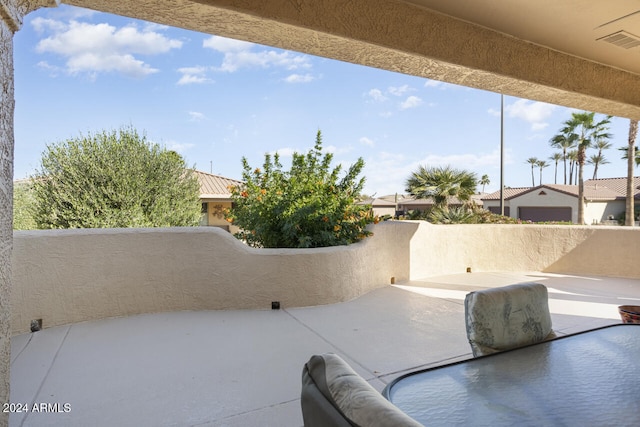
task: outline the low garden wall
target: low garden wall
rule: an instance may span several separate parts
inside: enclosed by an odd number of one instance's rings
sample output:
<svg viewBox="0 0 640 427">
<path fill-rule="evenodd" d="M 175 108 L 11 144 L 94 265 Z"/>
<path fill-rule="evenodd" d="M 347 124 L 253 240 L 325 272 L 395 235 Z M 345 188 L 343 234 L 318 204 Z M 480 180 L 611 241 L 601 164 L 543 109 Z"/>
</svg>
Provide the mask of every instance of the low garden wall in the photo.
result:
<svg viewBox="0 0 640 427">
<path fill-rule="evenodd" d="M 327 304 L 349 300 L 390 283 L 454 273 L 492 271 L 540 271 L 570 274 L 640 278 L 640 263 L 634 261 L 640 249 L 640 230 L 626 227 L 525 225 L 434 225 L 418 221 L 395 221 L 381 223 L 371 227 L 375 235 L 354 245 L 320 249 L 256 249 L 247 247 L 223 230 L 212 227 L 147 229 L 105 229 L 22 231 L 14 233 L 12 306 L 12 334 L 29 332 L 31 320 L 40 319 L 46 327 L 104 318 L 165 311 L 235 309 L 270 309 L 272 302 L 278 301 L 283 308 Z"/>
<path fill-rule="evenodd" d="M 248 247 L 223 230 L 213 227 L 137 229 L 101 229 L 20 231 L 14 233 L 12 306 L 12 322 L 13 334 L 29 332 L 31 320 L 42 319 L 43 326 L 47 327 L 103 318 L 164 311 L 231 309 L 271 309 L 271 303 L 277 301 L 284 307 L 318 305 L 346 301 L 390 283 L 392 277 L 399 281 L 409 280 L 409 258 L 407 242 L 414 227 L 388 222 L 375 227 L 374 236 L 356 244 L 331 248 L 305 249 L 256 249 Z"/>
</svg>

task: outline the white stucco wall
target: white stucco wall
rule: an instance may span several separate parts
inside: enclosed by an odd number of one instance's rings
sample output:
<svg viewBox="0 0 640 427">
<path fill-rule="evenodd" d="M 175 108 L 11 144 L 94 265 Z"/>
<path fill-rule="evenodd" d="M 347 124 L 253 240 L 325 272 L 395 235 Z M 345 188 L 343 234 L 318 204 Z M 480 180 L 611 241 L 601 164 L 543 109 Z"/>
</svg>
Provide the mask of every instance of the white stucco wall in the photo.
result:
<svg viewBox="0 0 640 427">
<path fill-rule="evenodd" d="M 585 202 L 585 224 L 598 224 L 608 219 L 609 215 L 613 215 L 614 219 L 618 219 L 625 211 L 625 200 L 617 200 L 613 201 L 604 202 L 600 201 Z"/>
<path fill-rule="evenodd" d="M 103 318 L 162 311 L 228 309 L 271 309 L 271 301 L 280 301 L 282 307 L 317 305 L 349 300 L 378 287 L 389 285 L 392 276 L 398 281 L 409 280 L 409 258 L 407 242 L 414 227 L 395 222 L 385 222 L 372 227 L 375 235 L 356 244 L 331 248 L 305 249 L 256 249 L 248 247 L 223 230 L 213 227 L 155 229 L 104 229 L 25 231 L 15 232 L 13 259 L 12 329 L 14 334 L 28 331 L 31 319 L 42 319 L 45 327 Z"/>
<path fill-rule="evenodd" d="M 411 241 L 410 277 L 414 279 L 447 274 L 464 273 L 469 266 L 472 272 L 493 271 L 540 271 L 569 274 L 640 278 L 640 263 L 634 261 L 640 248 L 640 228 L 597 226 L 520 225 L 504 224 L 450 225 L 435 225 L 421 222 Z"/>
<path fill-rule="evenodd" d="M 576 197 L 566 194 L 554 191 L 548 188 L 540 188 L 513 198 L 509 200 L 510 212 L 511 217 L 518 218 L 520 207 L 535 207 L 539 206 L 570 207 L 571 211 L 572 222 L 577 224 L 577 214 L 578 200 Z M 542 192 L 546 193 L 543 195 L 539 194 Z"/>
<path fill-rule="evenodd" d="M 612 227 L 489 224 L 471 225 L 435 225 L 420 221 L 391 221 L 372 226 L 374 236 L 354 245 L 320 249 L 253 249 L 242 244 L 225 231 L 212 227 L 157 229 L 141 229 L 22 231 L 14 234 L 12 314 L 12 334 L 28 332 L 31 319 L 42 319 L 45 327 L 96 319 L 162 311 L 228 309 L 270 309 L 272 301 L 280 301 L 283 307 L 318 305 L 349 300 L 390 283 L 392 277 L 399 283 L 412 279 L 465 272 L 468 266 L 473 272 L 492 271 L 542 271 L 571 274 L 640 278 L 640 265 L 635 258 L 640 249 L 640 228 Z"/>
</svg>

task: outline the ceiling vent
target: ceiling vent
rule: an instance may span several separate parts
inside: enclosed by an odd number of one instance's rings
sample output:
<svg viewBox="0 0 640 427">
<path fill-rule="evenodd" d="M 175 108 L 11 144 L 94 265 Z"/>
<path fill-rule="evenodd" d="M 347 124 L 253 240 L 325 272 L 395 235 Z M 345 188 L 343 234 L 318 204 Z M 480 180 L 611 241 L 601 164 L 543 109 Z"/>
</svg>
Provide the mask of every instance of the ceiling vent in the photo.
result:
<svg viewBox="0 0 640 427">
<path fill-rule="evenodd" d="M 640 46 L 640 37 L 636 36 L 625 31 L 620 31 L 598 39 L 596 40 L 600 41 L 604 41 L 626 49 L 630 49 L 635 47 Z"/>
</svg>

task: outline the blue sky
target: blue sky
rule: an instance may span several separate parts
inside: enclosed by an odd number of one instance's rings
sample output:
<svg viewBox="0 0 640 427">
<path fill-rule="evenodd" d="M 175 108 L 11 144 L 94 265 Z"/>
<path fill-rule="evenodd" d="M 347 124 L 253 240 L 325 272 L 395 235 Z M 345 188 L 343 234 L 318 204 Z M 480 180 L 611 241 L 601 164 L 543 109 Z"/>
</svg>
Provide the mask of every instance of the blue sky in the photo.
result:
<svg viewBox="0 0 640 427">
<path fill-rule="evenodd" d="M 242 155 L 254 166 L 261 166 L 265 153 L 279 152 L 285 163 L 293 151 L 305 152 L 313 146 L 317 129 L 322 131 L 325 149 L 334 153 L 334 163 L 351 164 L 360 156 L 365 160 L 366 194 L 378 196 L 403 192 L 405 179 L 420 165 L 437 166 L 446 165 L 488 175 L 492 183 L 484 190 L 493 192 L 499 188 L 500 94 L 492 93 L 322 58 L 67 6 L 41 10 L 27 16 L 15 39 L 16 109 L 15 120 L 15 179 L 25 178 L 35 172 L 46 145 L 91 132 L 133 126 L 152 141 L 182 154 L 191 167 L 240 180 Z M 513 97 L 505 97 L 505 185 L 514 187 L 531 185 L 531 167 L 525 162 L 530 156 L 546 160 L 555 151 L 548 142 L 574 110 Z M 628 119 L 612 119 L 613 148 L 603 153 L 611 163 L 599 167 L 598 178 L 626 176 L 626 163 L 615 148 L 627 145 Z M 554 182 L 554 168 L 552 164 L 543 171 L 543 183 Z M 587 166 L 584 178 L 591 178 L 593 166 Z M 535 169 L 536 185 L 540 173 Z M 558 183 L 562 182 L 560 165 Z"/>
</svg>

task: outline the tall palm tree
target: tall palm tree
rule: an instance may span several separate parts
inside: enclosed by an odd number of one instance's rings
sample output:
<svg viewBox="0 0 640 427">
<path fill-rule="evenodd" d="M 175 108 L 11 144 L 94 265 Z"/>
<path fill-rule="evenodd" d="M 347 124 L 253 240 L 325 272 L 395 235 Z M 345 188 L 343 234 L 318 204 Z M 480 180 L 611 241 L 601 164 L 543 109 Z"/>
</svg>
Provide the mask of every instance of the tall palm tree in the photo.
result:
<svg viewBox="0 0 640 427">
<path fill-rule="evenodd" d="M 536 166 L 539 168 L 540 174 L 539 185 L 542 185 L 542 174 L 543 168 L 545 168 L 549 166 L 549 164 L 544 160 L 539 160 L 536 162 Z"/>
<path fill-rule="evenodd" d="M 634 192 L 635 188 L 634 181 L 634 157 L 636 160 L 636 166 L 638 163 L 635 153 L 635 142 L 638 132 L 638 120 L 630 120 L 627 153 L 627 177 L 626 200 L 625 223 L 626 226 L 633 226 L 635 217 L 634 208 Z"/>
<path fill-rule="evenodd" d="M 554 161 L 555 165 L 554 178 L 554 184 L 557 184 L 557 175 L 558 163 L 559 161 L 564 159 L 564 158 L 563 154 L 559 152 L 555 152 L 549 159 L 553 161 Z M 566 169 L 565 171 L 565 185 L 566 183 Z M 565 165 L 566 167 L 566 162 Z"/>
<path fill-rule="evenodd" d="M 599 121 L 595 122 L 595 113 L 591 112 L 582 112 L 580 113 L 572 113 L 572 117 L 565 122 L 565 128 L 568 132 L 578 135 L 577 143 L 578 149 L 577 159 L 578 171 L 578 224 L 584 224 L 584 204 L 585 200 L 584 193 L 584 166 L 586 162 L 586 151 L 596 140 L 606 140 L 612 137 L 607 131 L 612 116 L 607 116 L 603 119 Z"/>
<path fill-rule="evenodd" d="M 574 184 L 573 179 L 573 175 L 576 163 L 577 163 L 577 157 L 578 151 L 576 150 L 571 150 L 567 152 L 567 158 L 568 158 L 570 162 L 569 167 L 569 180 L 568 184 L 570 185 Z"/>
<path fill-rule="evenodd" d="M 455 197 L 464 202 L 468 202 L 473 194 L 475 193 L 478 180 L 476 174 L 468 171 L 454 169 L 449 166 L 443 167 L 433 167 L 419 166 L 417 171 L 412 172 L 406 182 L 406 191 L 418 199 L 433 198 L 434 204 L 438 207 L 446 207 L 448 202 L 448 197 Z"/>
<path fill-rule="evenodd" d="M 594 170 L 593 179 L 597 179 L 598 166 L 601 164 L 606 164 L 611 163 L 603 156 L 603 151 L 612 147 L 612 143 L 607 140 L 612 136 L 605 132 L 597 133 L 592 136 L 594 140 L 593 145 L 598 151 L 596 155 L 592 155 L 589 159 L 589 163 L 594 165 Z"/>
<path fill-rule="evenodd" d="M 534 167 L 538 165 L 537 164 L 539 160 L 535 157 L 531 157 L 525 161 L 529 164 L 531 165 L 532 186 L 533 187 L 535 187 L 534 174 Z"/>
<path fill-rule="evenodd" d="M 577 139 L 577 135 L 568 131 L 570 130 L 566 127 L 561 129 L 560 133 L 551 138 L 550 145 L 554 147 L 562 149 L 562 157 L 564 165 L 564 184 L 567 185 L 567 167 L 568 151 L 576 146 Z"/>
<path fill-rule="evenodd" d="M 490 184 L 490 180 L 488 175 L 486 174 L 484 174 L 479 181 L 479 184 L 482 185 L 482 192 L 484 193 L 486 184 L 487 185 Z"/>
<path fill-rule="evenodd" d="M 600 165 L 609 164 L 610 162 L 605 158 L 603 154 L 599 153 L 598 154 L 594 154 L 590 156 L 587 160 L 587 164 L 594 165 L 594 170 L 592 179 L 597 179 L 598 166 Z"/>
</svg>

